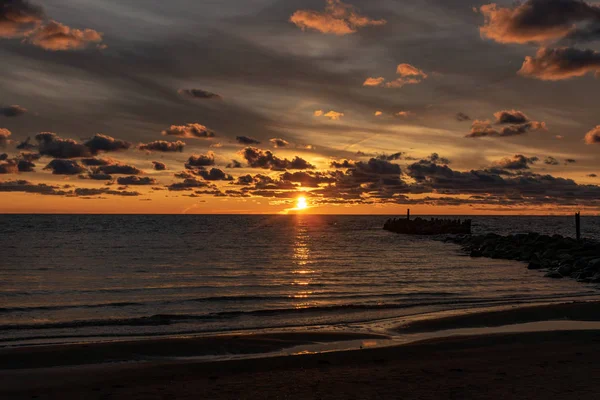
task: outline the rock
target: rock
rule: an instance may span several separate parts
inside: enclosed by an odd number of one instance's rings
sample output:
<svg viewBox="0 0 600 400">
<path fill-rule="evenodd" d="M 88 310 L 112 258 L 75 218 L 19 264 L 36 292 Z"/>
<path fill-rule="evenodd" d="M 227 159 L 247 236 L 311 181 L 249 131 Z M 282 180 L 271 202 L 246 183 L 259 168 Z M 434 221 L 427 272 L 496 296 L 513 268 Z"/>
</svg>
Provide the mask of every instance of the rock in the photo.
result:
<svg viewBox="0 0 600 400">
<path fill-rule="evenodd" d="M 537 262 L 531 261 L 528 265 L 527 269 L 534 270 L 542 269 L 542 266 Z"/>
<path fill-rule="evenodd" d="M 563 276 L 570 276 L 573 270 L 572 266 L 568 264 L 561 264 L 558 269 L 557 272 Z"/>
<path fill-rule="evenodd" d="M 557 271 L 548 271 L 544 276 L 549 278 L 558 279 L 563 278 L 563 275 L 561 274 Z"/>
</svg>

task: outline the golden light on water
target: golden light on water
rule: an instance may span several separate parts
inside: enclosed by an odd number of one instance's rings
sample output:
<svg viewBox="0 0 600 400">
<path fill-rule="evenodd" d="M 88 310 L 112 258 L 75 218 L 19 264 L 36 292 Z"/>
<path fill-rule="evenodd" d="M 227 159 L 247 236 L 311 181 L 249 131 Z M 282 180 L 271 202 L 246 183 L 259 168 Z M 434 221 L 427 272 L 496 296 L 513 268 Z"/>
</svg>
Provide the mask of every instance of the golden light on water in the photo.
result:
<svg viewBox="0 0 600 400">
<path fill-rule="evenodd" d="M 297 210 L 303 210 L 308 208 L 308 206 L 307 201 L 305 197 L 298 197 L 296 207 Z"/>
</svg>

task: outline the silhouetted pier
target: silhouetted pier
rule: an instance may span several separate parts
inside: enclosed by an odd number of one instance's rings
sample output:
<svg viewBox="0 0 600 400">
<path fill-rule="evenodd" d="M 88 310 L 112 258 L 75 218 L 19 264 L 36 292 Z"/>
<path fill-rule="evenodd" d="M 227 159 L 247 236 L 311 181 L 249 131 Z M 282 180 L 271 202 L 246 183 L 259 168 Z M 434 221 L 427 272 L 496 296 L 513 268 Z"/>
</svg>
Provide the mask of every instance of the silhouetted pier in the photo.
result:
<svg viewBox="0 0 600 400">
<path fill-rule="evenodd" d="M 406 218 L 393 218 L 385 222 L 383 229 L 396 233 L 418 235 L 460 234 L 471 234 L 471 220 L 451 219 L 441 219 L 437 218 L 425 219 L 418 217 L 412 220 L 410 218 L 410 209 Z"/>
</svg>

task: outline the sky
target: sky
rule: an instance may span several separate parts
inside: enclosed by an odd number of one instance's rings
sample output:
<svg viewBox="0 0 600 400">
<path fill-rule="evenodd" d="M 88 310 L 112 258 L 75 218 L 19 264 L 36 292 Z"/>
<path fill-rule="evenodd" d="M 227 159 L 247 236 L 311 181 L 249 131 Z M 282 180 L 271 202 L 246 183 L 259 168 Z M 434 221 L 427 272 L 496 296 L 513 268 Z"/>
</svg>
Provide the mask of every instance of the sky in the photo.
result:
<svg viewBox="0 0 600 400">
<path fill-rule="evenodd" d="M 597 111 L 600 104 L 600 4 L 575 0 L 543 0 L 486 2 L 434 0 L 206 0 L 193 2 L 181 0 L 50 0 L 44 1 L 0 0 L 0 213 L 296 213 L 297 199 L 304 196 L 310 213 L 403 214 L 408 207 L 416 214 L 523 214 L 600 213 L 600 117 Z"/>
</svg>

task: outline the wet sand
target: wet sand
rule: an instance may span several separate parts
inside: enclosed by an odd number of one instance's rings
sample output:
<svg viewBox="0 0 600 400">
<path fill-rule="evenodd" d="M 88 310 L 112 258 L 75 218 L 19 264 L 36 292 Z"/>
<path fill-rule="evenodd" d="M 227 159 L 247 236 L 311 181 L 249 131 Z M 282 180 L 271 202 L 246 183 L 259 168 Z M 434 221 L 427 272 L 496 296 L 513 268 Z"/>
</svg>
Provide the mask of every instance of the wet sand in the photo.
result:
<svg viewBox="0 0 600 400">
<path fill-rule="evenodd" d="M 24 369 L 0 369 L 0 398 L 5 399 L 229 399 L 370 399 L 392 398 L 413 399 L 576 399 L 600 399 L 600 383 L 596 378 L 600 372 L 600 331 L 578 331 L 501 334 L 437 339 L 400 346 L 328 353 L 213 362 L 183 361 L 162 361 L 121 363 L 53 368 L 34 368 L 36 360 L 48 359 L 63 360 L 60 348 L 54 353 L 32 355 Z M 508 311 L 499 318 L 523 320 L 523 313 L 535 315 L 570 310 L 591 318 L 600 307 L 597 303 L 553 306 L 546 308 Z M 295 341 L 327 340 L 326 336 L 300 339 L 303 334 L 285 334 L 280 338 L 267 336 L 257 341 L 287 341 L 285 347 Z M 470 316 L 472 326 L 483 326 L 490 320 L 489 312 L 478 317 Z M 459 322 L 445 320 L 446 327 L 465 327 Z M 24 354 L 31 353 L 32 349 L 19 349 Z M 228 345 L 232 340 L 227 339 L 221 344 Z M 266 346 L 281 347 L 280 343 Z M 7 354 L 0 354 L 0 361 Z"/>
</svg>

